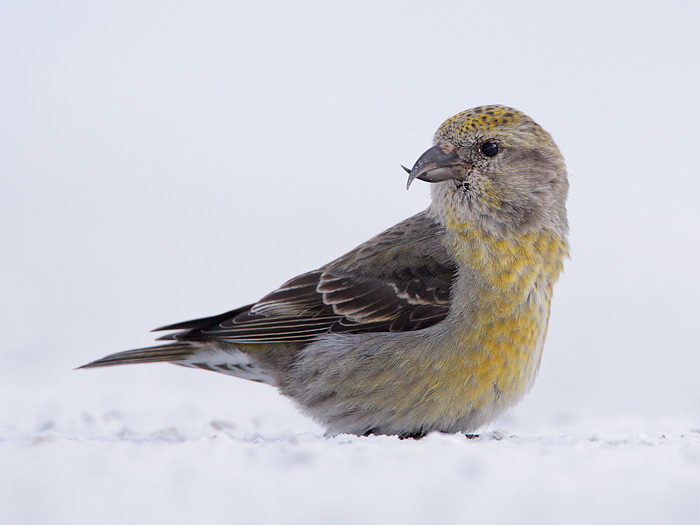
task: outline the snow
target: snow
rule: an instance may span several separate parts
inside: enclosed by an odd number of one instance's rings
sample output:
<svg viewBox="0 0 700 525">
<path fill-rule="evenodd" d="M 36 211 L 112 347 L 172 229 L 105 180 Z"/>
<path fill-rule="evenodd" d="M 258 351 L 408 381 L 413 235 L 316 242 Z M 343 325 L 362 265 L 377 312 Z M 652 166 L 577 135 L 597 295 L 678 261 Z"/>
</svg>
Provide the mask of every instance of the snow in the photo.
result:
<svg viewBox="0 0 700 525">
<path fill-rule="evenodd" d="M 571 4 L 556 2 L 354 3 L 351 10 L 335 4 L 306 2 L 240 5 L 232 2 L 74 2 L 4 2 L 0 8 L 0 145 L 0 236 L 3 240 L 0 313 L 4 328 L 0 377 L 0 523 L 374 523 L 641 523 L 697 524 L 700 519 L 700 358 L 698 335 L 700 184 L 697 167 L 700 73 L 696 66 L 698 2 L 618 2 Z M 466 108 L 496 102 L 524 110 L 551 132 L 564 153 L 571 176 L 570 210 L 572 255 L 557 286 L 540 375 L 527 399 L 474 438 L 434 433 L 419 441 L 382 437 L 327 436 L 271 388 L 222 375 L 164 365 L 77 371 L 76 367 L 113 352 L 152 344 L 150 329 L 168 323 L 222 312 L 258 299 L 292 276 L 317 267 L 428 205 L 427 184 L 415 184 L 406 192 L 404 171 L 429 145 L 432 132 L 442 120 Z"/>
<path fill-rule="evenodd" d="M 12 476 L 2 476 L 0 486 L 5 501 L 3 523 L 110 523 L 167 521 L 171 523 L 351 523 L 386 520 L 406 523 L 479 521 L 489 523 L 509 523 L 524 517 L 530 523 L 691 523 L 697 512 L 700 430 L 664 434 L 612 431 L 583 433 L 566 431 L 516 435 L 501 431 L 486 431 L 474 440 L 460 435 L 432 434 L 419 441 L 382 437 L 361 438 L 347 435 L 327 438 L 301 424 L 285 428 L 269 419 L 252 423 L 208 419 L 196 410 L 157 415 L 158 424 L 148 420 L 151 414 L 128 415 L 118 412 L 78 416 L 23 436 L 1 433 L 3 455 L 19 467 Z M 642 421 L 628 427 L 645 426 Z"/>
</svg>

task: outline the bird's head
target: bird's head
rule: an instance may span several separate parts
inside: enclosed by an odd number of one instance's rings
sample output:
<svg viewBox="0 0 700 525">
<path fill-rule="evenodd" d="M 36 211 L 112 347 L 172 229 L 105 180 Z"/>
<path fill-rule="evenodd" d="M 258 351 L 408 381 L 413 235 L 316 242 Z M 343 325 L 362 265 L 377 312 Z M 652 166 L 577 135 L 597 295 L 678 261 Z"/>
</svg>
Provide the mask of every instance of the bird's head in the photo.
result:
<svg viewBox="0 0 700 525">
<path fill-rule="evenodd" d="M 420 157 L 409 171 L 408 186 L 415 178 L 433 183 L 431 210 L 442 223 L 474 224 L 498 234 L 523 233 L 548 228 L 564 236 L 568 230 L 565 202 L 568 191 L 567 173 L 562 155 L 550 135 L 529 117 L 517 110 L 499 105 L 475 107 L 460 113 L 446 120 L 436 132 L 433 146 Z"/>
</svg>

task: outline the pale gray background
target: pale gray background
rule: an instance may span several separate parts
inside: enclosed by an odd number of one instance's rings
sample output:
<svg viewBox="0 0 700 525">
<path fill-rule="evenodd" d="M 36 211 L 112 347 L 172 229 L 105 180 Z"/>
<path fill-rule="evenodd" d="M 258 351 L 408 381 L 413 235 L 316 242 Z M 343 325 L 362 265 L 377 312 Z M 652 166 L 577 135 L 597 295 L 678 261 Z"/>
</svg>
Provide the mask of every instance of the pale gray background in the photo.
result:
<svg viewBox="0 0 700 525">
<path fill-rule="evenodd" d="M 407 193 L 401 163 L 409 165 L 430 145 L 432 133 L 445 118 L 475 105 L 498 103 L 522 109 L 551 132 L 566 158 L 572 184 L 569 203 L 572 255 L 555 293 L 550 329 L 539 380 L 525 402 L 490 427 L 538 435 L 553 431 L 592 432 L 628 421 L 632 432 L 700 429 L 699 349 L 698 340 L 700 185 L 697 154 L 700 135 L 699 2 L 679 0 L 664 2 L 244 2 L 0 2 L 0 223 L 3 251 L 0 277 L 3 365 L 0 369 L 0 427 L 6 435 L 31 437 L 48 429 L 83 435 L 86 421 L 125 418 L 158 430 L 184 418 L 223 419 L 244 427 L 257 420 L 279 436 L 321 431 L 267 387 L 227 377 L 162 365 L 72 372 L 72 368 L 112 352 L 150 344 L 155 326 L 225 311 L 257 299 L 291 277 L 325 263 L 429 204 L 428 187 L 418 182 Z"/>
</svg>

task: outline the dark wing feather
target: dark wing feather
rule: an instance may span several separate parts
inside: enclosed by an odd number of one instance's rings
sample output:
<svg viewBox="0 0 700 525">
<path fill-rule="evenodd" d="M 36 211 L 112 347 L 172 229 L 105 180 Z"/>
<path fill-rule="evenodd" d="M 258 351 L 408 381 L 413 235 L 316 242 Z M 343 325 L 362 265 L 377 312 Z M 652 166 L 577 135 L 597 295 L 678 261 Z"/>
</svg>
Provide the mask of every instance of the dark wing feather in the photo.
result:
<svg viewBox="0 0 700 525">
<path fill-rule="evenodd" d="M 325 333 L 396 332 L 423 329 L 439 322 L 448 315 L 450 291 L 456 270 L 456 265 L 440 241 L 443 237 L 439 224 L 423 212 L 399 224 L 337 260 L 317 270 L 295 277 L 254 304 L 216 316 L 166 326 L 158 330 L 185 329 L 161 338 L 166 340 L 195 341 L 225 340 L 236 343 L 308 342 Z"/>
</svg>

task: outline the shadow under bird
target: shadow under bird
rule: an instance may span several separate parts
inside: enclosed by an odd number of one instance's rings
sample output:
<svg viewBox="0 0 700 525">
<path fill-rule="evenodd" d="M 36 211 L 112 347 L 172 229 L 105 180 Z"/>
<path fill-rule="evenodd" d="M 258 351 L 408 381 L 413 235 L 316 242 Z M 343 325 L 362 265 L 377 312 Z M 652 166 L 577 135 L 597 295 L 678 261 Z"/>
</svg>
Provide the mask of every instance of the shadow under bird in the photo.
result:
<svg viewBox="0 0 700 525">
<path fill-rule="evenodd" d="M 160 338 L 166 344 L 112 354 L 80 368 L 89 368 L 138 363 L 164 362 L 223 373 L 275 386 L 332 434 L 422 436 L 431 431 L 471 432 L 489 422 L 519 401 L 532 386 L 538 370 L 548 324 L 553 286 L 568 255 L 566 201 L 569 186 L 563 157 L 549 134 L 520 110 L 495 105 L 473 108 L 447 119 L 436 132 L 434 142 L 409 171 L 408 185 L 416 179 L 432 183 L 430 206 L 321 268 L 295 277 L 255 303 L 215 316 L 165 326 L 157 330 L 175 331 Z"/>
</svg>

